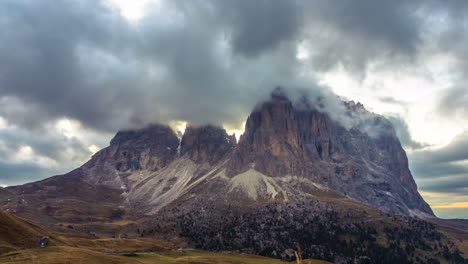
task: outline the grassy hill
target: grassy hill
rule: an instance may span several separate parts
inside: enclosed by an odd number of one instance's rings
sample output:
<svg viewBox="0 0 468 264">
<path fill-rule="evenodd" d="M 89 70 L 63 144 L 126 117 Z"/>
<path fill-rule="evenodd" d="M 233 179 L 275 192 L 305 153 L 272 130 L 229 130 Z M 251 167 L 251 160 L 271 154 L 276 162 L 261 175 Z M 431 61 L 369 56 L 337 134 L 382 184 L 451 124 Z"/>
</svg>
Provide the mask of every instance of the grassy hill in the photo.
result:
<svg viewBox="0 0 468 264">
<path fill-rule="evenodd" d="M 20 218 L 0 210 L 0 253 L 21 249 L 35 247 L 36 242 L 39 236 L 53 236 L 52 233 L 38 226 L 28 222 Z M 52 241 L 52 246 L 54 243 Z"/>
<path fill-rule="evenodd" d="M 169 250 L 175 247 L 173 245 L 155 240 L 142 238 L 136 239 L 123 239 L 101 238 L 78 233 L 61 233 L 48 231 L 40 226 L 29 222 L 6 212 L 0 210 L 0 254 L 3 253 L 36 247 L 36 243 L 39 236 L 50 236 L 49 246 L 60 246 L 77 247 L 85 249 L 91 249 L 95 251 L 106 252 L 122 252 L 145 251 L 154 251 Z"/>
</svg>

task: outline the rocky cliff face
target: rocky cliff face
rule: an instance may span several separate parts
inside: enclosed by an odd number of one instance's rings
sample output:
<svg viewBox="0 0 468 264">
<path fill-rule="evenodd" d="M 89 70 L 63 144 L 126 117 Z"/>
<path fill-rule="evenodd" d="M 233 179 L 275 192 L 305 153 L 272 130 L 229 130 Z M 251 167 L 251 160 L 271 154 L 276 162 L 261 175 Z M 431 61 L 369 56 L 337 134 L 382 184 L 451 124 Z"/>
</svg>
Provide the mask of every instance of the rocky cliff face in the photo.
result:
<svg viewBox="0 0 468 264">
<path fill-rule="evenodd" d="M 103 149 L 94 155 L 91 160 L 82 166 L 85 176 L 85 181 L 92 184 L 100 184 L 125 189 L 129 183 L 128 175 L 129 176 L 136 171 L 146 170 L 151 171 L 156 171 L 167 166 L 176 158 L 180 141 L 176 134 L 170 127 L 162 125 L 152 125 L 144 129 L 123 131 L 118 132 L 115 137 L 111 140 L 109 147 Z"/>
<path fill-rule="evenodd" d="M 196 127 L 190 126 L 185 129 L 175 160 L 160 170 L 141 170 L 135 171 L 128 177 L 136 182 L 128 188 L 125 193 L 126 201 L 126 206 L 134 208 L 138 208 L 149 214 L 157 213 L 160 209 L 166 206 L 185 195 L 196 195 L 192 191 L 194 187 L 199 185 L 203 182 L 208 180 L 219 171 L 223 164 L 227 161 L 235 147 L 236 143 L 235 137 L 227 135 L 226 131 L 222 128 L 211 126 L 204 126 Z M 213 194 L 219 192 L 219 189 L 213 189 Z"/>
<path fill-rule="evenodd" d="M 202 163 L 207 162 L 212 165 L 217 163 L 221 159 L 236 146 L 236 140 L 235 136 L 229 136 L 224 129 L 208 125 L 209 126 L 196 127 L 188 126 L 185 131 L 181 143 L 181 152 L 182 156 L 186 154 L 190 159 L 196 163 Z"/>
<path fill-rule="evenodd" d="M 353 120 L 355 125 L 348 129 L 330 118 L 328 114 L 313 107 L 304 107 L 296 108 L 286 96 L 276 94 L 250 115 L 246 123 L 245 132 L 240 141 L 227 166 L 226 176 L 232 177 L 252 169 L 273 178 L 292 176 L 315 183 L 338 192 L 349 197 L 389 212 L 404 214 L 421 214 L 433 215 L 431 210 L 418 193 L 416 185 L 408 168 L 408 161 L 391 124 L 382 117 L 369 113 L 360 105 L 348 103 L 349 118 L 354 119 L 353 115 L 358 115 L 360 119 Z M 294 200 L 294 195 L 284 194 Z"/>
</svg>

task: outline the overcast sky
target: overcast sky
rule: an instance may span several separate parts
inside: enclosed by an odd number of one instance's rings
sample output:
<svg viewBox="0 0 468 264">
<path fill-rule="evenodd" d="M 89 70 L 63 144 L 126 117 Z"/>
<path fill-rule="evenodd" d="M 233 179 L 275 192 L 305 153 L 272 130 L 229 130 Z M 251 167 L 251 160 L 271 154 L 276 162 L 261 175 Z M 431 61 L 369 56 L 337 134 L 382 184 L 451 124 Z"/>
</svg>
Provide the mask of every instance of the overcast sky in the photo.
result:
<svg viewBox="0 0 468 264">
<path fill-rule="evenodd" d="M 81 165 L 96 151 L 106 146 L 115 132 L 123 128 L 138 127 L 153 122 L 162 122 L 177 126 L 187 122 L 198 124 L 210 123 L 223 126 L 231 132 L 241 133 L 243 122 L 256 103 L 266 98 L 273 88 L 279 85 L 289 90 L 301 90 L 330 99 L 338 95 L 344 99 L 362 102 L 368 110 L 387 116 L 395 126 L 409 157 L 411 169 L 421 192 L 440 217 L 468 217 L 468 70 L 468 0 L 331 1 L 327 0 L 166 0 L 1 0 L 0 9 L 0 185 L 20 184 L 63 173 Z"/>
</svg>

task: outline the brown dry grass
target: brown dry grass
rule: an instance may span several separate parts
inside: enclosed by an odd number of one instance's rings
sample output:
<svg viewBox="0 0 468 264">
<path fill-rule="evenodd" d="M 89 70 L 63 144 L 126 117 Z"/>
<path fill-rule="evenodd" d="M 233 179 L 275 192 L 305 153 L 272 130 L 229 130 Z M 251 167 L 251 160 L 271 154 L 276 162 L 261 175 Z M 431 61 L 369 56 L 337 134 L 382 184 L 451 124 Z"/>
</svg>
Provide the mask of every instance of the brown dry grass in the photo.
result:
<svg viewBox="0 0 468 264">
<path fill-rule="evenodd" d="M 76 247 L 104 252 L 133 252 L 169 250 L 175 247 L 171 244 L 151 239 L 140 238 L 136 239 L 123 239 L 101 238 L 86 235 L 77 233 L 63 233 L 51 232 L 37 225 L 33 224 L 6 212 L 0 211 L 0 254 L 3 253 L 36 247 L 36 242 L 39 236 L 50 236 L 49 246 L 63 246 Z"/>
<path fill-rule="evenodd" d="M 174 246 L 168 243 L 163 242 L 150 239 L 140 238 L 142 239 L 127 239 L 105 238 L 80 238 L 72 237 L 70 238 L 63 238 L 63 241 L 69 246 L 70 246 L 88 249 L 101 252 L 143 252 L 162 251 L 174 249 Z"/>
<path fill-rule="evenodd" d="M 11 252 L 0 256 L 0 263 L 37 264 L 47 263 L 50 264 L 94 264 L 113 263 L 117 264 L 136 263 L 143 263 L 141 262 L 119 256 L 106 255 L 101 253 L 86 249 L 70 247 L 49 247 L 47 248 L 40 248 Z"/>
<path fill-rule="evenodd" d="M 42 236 L 46 235 L 51 237 L 55 235 L 54 234 L 38 226 L 28 222 L 20 218 L 0 210 L 0 253 L 9 252 L 7 251 L 29 248 L 34 247 L 37 240 L 38 236 Z"/>
<path fill-rule="evenodd" d="M 455 244 L 460 250 L 465 258 L 468 258 L 468 232 L 448 227 L 439 226 L 438 230 L 444 234 L 454 242 Z"/>
<path fill-rule="evenodd" d="M 21 251 L 11 252 L 0 256 L 0 263 L 4 264 L 11 263 L 56 264 L 102 264 L 109 263 L 124 264 L 128 263 L 147 264 L 286 264 L 286 262 L 276 259 L 244 254 L 225 254 L 200 251 L 139 254 L 133 257 L 128 257 L 120 255 L 108 255 L 90 250 L 70 247 L 50 247 L 42 249 L 30 249 Z M 328 262 L 317 260 L 304 260 L 301 264 L 331 264 Z"/>
</svg>

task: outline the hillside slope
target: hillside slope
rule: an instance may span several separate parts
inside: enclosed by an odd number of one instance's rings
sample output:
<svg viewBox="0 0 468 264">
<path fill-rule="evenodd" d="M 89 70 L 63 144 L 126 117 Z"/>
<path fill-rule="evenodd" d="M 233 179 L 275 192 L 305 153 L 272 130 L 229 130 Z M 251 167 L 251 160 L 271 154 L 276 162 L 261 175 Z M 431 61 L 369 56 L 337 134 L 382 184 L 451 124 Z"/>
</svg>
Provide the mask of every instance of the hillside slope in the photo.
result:
<svg viewBox="0 0 468 264">
<path fill-rule="evenodd" d="M 0 210 L 0 253 L 2 253 L 14 250 L 29 248 L 35 247 L 37 240 L 39 236 L 52 236 L 52 233 L 38 226 L 28 222 L 20 218 Z"/>
</svg>

